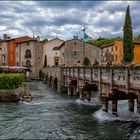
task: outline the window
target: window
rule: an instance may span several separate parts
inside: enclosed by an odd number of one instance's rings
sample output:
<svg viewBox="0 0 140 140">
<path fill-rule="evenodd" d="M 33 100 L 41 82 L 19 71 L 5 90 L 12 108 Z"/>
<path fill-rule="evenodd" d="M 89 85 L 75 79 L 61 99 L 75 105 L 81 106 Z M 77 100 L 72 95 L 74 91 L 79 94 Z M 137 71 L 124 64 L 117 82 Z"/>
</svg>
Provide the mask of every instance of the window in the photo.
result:
<svg viewBox="0 0 140 140">
<path fill-rule="evenodd" d="M 26 66 L 29 67 L 31 67 L 31 63 L 30 60 L 27 60 L 26 62 Z"/>
<path fill-rule="evenodd" d="M 10 61 L 13 61 L 13 55 L 10 55 Z"/>
<path fill-rule="evenodd" d="M 6 60 L 4 55 L 3 57 L 2 55 L 2 62 L 5 63 L 5 59 Z"/>
<path fill-rule="evenodd" d="M 73 51 L 73 56 L 76 57 L 78 56 L 78 51 Z"/>
<path fill-rule="evenodd" d="M 27 49 L 29 50 L 26 50 L 25 54 L 25 58 L 31 58 L 31 50 Z"/>
<path fill-rule="evenodd" d="M 64 57 L 64 52 L 62 52 L 62 56 Z"/>
<path fill-rule="evenodd" d="M 30 42 L 27 42 L 27 46 L 31 45 L 30 44 Z"/>
</svg>

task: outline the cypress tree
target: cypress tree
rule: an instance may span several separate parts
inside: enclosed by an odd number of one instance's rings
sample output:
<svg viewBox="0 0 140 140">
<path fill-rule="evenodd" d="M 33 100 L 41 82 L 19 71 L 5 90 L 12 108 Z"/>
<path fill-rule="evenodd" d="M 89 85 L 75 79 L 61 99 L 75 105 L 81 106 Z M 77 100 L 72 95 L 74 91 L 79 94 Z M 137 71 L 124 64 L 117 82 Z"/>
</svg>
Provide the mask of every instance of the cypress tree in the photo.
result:
<svg viewBox="0 0 140 140">
<path fill-rule="evenodd" d="M 45 54 L 44 63 L 44 67 L 48 66 L 47 65 L 47 56 Z"/>
<path fill-rule="evenodd" d="M 125 21 L 123 29 L 123 52 L 124 50 L 123 55 L 123 60 L 125 63 L 129 63 L 133 61 L 134 54 L 133 49 L 134 49 L 133 46 L 133 33 L 131 25 L 131 17 L 130 15 L 129 4 L 126 10 Z"/>
</svg>

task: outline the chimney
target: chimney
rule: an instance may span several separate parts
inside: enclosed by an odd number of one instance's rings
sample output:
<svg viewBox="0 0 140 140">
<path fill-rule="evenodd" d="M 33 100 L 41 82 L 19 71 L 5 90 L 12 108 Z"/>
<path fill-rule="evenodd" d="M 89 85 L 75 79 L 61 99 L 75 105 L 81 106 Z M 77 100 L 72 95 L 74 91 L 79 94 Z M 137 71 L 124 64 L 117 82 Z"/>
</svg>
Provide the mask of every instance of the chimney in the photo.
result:
<svg viewBox="0 0 140 140">
<path fill-rule="evenodd" d="M 7 38 L 8 39 L 10 39 L 9 35 Z"/>
<path fill-rule="evenodd" d="M 3 34 L 3 39 L 6 40 L 7 40 L 7 34 Z"/>
<path fill-rule="evenodd" d="M 39 42 L 40 40 L 40 36 L 37 36 L 36 38 Z"/>
</svg>

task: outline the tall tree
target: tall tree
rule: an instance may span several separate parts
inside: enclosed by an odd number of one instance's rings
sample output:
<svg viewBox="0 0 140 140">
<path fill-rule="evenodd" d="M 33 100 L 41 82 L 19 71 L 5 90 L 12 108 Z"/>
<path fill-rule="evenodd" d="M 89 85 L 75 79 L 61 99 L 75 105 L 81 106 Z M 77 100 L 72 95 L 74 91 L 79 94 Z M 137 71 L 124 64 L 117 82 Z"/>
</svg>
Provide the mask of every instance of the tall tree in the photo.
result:
<svg viewBox="0 0 140 140">
<path fill-rule="evenodd" d="M 125 63 L 129 63 L 133 61 L 134 54 L 133 49 L 134 49 L 133 46 L 133 33 L 131 25 L 131 17 L 130 15 L 129 4 L 126 10 L 125 21 L 123 29 L 123 52 L 124 50 L 123 60 Z"/>
<path fill-rule="evenodd" d="M 44 63 L 44 67 L 48 66 L 47 65 L 47 56 L 45 54 Z"/>
</svg>

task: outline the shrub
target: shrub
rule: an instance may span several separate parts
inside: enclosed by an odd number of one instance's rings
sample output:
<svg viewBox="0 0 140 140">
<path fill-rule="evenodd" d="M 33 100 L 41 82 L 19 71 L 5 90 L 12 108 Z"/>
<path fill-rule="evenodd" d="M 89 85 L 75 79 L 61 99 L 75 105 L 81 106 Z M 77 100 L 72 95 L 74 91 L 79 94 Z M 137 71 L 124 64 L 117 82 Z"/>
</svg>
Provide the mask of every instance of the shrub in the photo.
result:
<svg viewBox="0 0 140 140">
<path fill-rule="evenodd" d="M 14 73 L 10 74 L 0 74 L 0 89 L 14 89 L 20 87 L 23 83 L 25 76 L 23 73 L 17 73 L 13 74 Z"/>
<path fill-rule="evenodd" d="M 39 70 L 39 78 L 40 80 L 44 80 L 45 77 L 45 73 L 41 70 Z"/>
<path fill-rule="evenodd" d="M 47 84 L 49 79 L 48 75 L 46 76 L 45 77 L 45 84 Z"/>
<path fill-rule="evenodd" d="M 60 91 L 61 93 L 65 93 L 66 95 L 67 91 L 67 87 L 66 87 L 64 82 L 61 82 L 60 87 Z"/>
<path fill-rule="evenodd" d="M 86 66 L 90 65 L 90 61 L 88 57 L 85 57 L 83 63 L 84 66 Z"/>
</svg>

